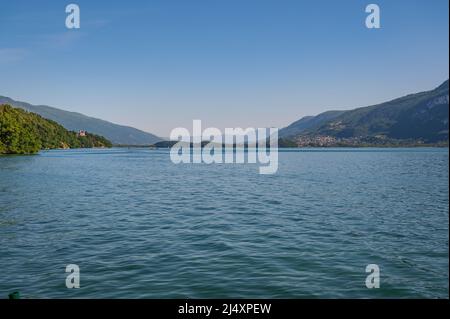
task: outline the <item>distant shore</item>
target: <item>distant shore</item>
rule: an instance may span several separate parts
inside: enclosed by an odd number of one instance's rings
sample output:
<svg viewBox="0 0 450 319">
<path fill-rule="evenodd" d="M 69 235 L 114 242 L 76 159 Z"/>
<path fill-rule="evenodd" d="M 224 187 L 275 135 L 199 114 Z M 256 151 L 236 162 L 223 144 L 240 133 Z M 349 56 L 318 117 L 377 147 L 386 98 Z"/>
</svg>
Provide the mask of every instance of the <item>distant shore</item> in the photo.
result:
<svg viewBox="0 0 450 319">
<path fill-rule="evenodd" d="M 361 145 L 318 145 L 296 146 L 291 146 L 279 145 L 278 148 L 283 149 L 294 149 L 317 148 L 374 148 L 449 148 L 449 142 L 445 143 L 423 144 L 409 144 L 387 145 L 379 145 L 375 144 Z M 113 147 L 122 148 L 139 148 L 162 149 L 167 149 L 172 147 L 176 142 L 171 142 L 167 141 L 165 145 L 113 145 Z M 240 149 L 244 148 L 245 149 L 249 147 L 243 146 L 236 147 L 236 145 L 222 145 L 223 148 L 227 147 L 229 148 L 231 147 Z M 203 143 L 202 146 L 203 147 L 208 143 Z"/>
</svg>

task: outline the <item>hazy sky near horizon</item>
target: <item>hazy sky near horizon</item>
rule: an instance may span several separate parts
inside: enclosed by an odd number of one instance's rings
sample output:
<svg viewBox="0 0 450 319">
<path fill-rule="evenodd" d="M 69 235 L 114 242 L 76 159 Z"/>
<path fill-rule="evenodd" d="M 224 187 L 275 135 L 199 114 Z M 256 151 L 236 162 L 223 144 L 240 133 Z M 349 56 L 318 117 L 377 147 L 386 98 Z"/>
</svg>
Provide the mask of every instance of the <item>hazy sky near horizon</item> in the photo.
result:
<svg viewBox="0 0 450 319">
<path fill-rule="evenodd" d="M 227 127 L 283 127 L 305 115 L 314 115 L 330 109 L 347 109 L 374 104 L 407 94 L 434 88 L 449 77 L 449 4 L 448 0 L 382 0 L 308 0 L 252 0 L 68 1 L 0 1 L 0 95 L 35 104 L 44 104 L 135 127 L 166 137 L 177 126 L 192 128 L 192 119 L 202 119 L 204 126 Z M 65 6 L 71 2 L 79 5 L 81 10 L 81 29 L 69 31 L 65 26 Z M 365 24 L 365 6 L 374 2 L 381 7 L 381 29 L 366 29 Z"/>
</svg>

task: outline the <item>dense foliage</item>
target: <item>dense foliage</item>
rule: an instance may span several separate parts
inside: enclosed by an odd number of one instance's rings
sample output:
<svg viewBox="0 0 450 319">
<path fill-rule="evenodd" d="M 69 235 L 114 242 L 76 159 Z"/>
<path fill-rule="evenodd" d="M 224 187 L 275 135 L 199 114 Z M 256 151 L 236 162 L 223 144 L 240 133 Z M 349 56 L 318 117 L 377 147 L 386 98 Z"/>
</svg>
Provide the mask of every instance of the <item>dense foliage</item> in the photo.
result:
<svg viewBox="0 0 450 319">
<path fill-rule="evenodd" d="M 84 136 L 80 136 L 75 132 L 69 131 L 57 123 L 43 118 L 39 115 L 6 105 L 0 105 L 0 154 L 32 154 L 37 152 L 41 149 L 72 148 L 111 147 L 111 142 L 100 136 L 88 133 Z"/>
<path fill-rule="evenodd" d="M 142 145 L 147 146 L 152 144 L 161 140 L 160 138 L 152 134 L 134 128 L 112 123 L 99 119 L 86 116 L 76 112 L 71 112 L 43 105 L 33 105 L 28 103 L 17 101 L 4 96 L 0 96 L 0 104 L 7 104 L 39 115 L 47 119 L 53 120 L 61 125 L 66 129 L 75 131 L 82 129 L 94 134 L 102 135 L 116 145 Z"/>
</svg>

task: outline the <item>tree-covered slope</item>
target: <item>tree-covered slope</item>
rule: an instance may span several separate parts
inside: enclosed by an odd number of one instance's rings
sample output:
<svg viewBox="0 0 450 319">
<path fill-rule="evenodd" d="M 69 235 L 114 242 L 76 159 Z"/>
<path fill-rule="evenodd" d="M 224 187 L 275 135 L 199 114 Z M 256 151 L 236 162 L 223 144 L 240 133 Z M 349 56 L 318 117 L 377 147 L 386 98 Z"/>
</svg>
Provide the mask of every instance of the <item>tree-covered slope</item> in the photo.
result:
<svg viewBox="0 0 450 319">
<path fill-rule="evenodd" d="M 111 147 L 111 142 L 100 136 L 88 133 L 84 136 L 80 136 L 75 132 L 69 131 L 57 123 L 53 121 L 45 119 L 39 115 L 6 105 L 0 105 L 0 154 L 31 154 L 35 153 L 41 149 L 74 148 Z"/>
<path fill-rule="evenodd" d="M 76 131 L 83 130 L 106 137 L 110 141 L 115 144 L 132 145 L 149 145 L 162 140 L 160 138 L 152 134 L 131 127 L 120 125 L 74 112 L 71 112 L 48 106 L 42 105 L 33 105 L 28 103 L 17 101 L 4 96 L 0 96 L 0 104 L 8 104 L 14 107 L 20 108 L 30 112 L 38 114 L 47 119 L 53 120 L 69 130 Z"/>
<path fill-rule="evenodd" d="M 282 138 L 287 138 L 299 135 L 308 129 L 316 127 L 322 124 L 335 118 L 344 113 L 344 111 L 327 111 L 315 116 L 306 116 L 284 128 L 280 130 L 279 135 Z"/>
<path fill-rule="evenodd" d="M 305 142 L 314 145 L 315 141 L 331 144 L 350 141 L 356 143 L 370 141 L 368 144 L 387 141 L 407 141 L 411 143 L 435 143 L 448 142 L 449 136 L 449 84 L 448 80 L 433 90 L 409 95 L 387 102 L 376 105 L 349 110 L 324 121 L 319 121 L 295 134 L 288 136 L 297 141 Z M 323 137 L 329 138 L 324 141 Z"/>
</svg>

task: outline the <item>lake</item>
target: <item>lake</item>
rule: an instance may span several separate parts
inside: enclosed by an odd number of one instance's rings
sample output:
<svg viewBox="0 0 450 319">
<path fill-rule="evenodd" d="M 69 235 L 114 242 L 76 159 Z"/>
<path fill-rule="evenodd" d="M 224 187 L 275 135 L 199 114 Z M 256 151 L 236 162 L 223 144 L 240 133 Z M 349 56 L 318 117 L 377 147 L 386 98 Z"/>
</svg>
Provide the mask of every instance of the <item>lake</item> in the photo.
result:
<svg viewBox="0 0 450 319">
<path fill-rule="evenodd" d="M 113 148 L 109 149 L 44 151 L 35 156 L 0 156 L 0 299 L 17 290 L 26 298 L 348 298 L 448 298 L 449 236 L 449 148 L 379 149 L 306 149 L 280 151 L 278 172 L 273 175 L 259 175 L 257 164 L 172 164 L 167 150 Z M 80 267 L 80 289 L 67 289 L 65 268 L 70 263 Z M 368 289 L 365 284 L 368 264 L 377 264 L 380 270 L 380 288 Z"/>
</svg>

